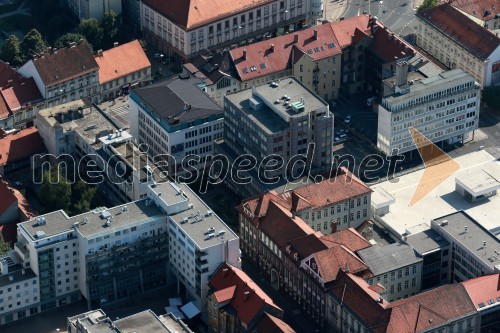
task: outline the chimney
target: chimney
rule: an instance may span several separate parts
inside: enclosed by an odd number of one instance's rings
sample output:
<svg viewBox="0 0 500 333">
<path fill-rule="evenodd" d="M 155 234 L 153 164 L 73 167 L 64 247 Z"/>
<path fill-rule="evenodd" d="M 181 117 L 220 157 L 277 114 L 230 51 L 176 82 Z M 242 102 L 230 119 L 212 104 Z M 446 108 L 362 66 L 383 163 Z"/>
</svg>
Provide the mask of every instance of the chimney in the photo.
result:
<svg viewBox="0 0 500 333">
<path fill-rule="evenodd" d="M 294 37 L 294 42 L 293 40 L 294 44 L 298 43 L 298 36 L 299 38 L 298 34 L 295 34 Z"/>
<path fill-rule="evenodd" d="M 224 268 L 223 271 L 223 277 L 226 277 L 228 273 L 228 268 Z"/>
<path fill-rule="evenodd" d="M 271 52 L 274 52 L 275 51 L 275 47 L 274 44 L 271 44 L 270 47 Z"/>
<path fill-rule="evenodd" d="M 404 61 L 397 64 L 396 65 L 396 85 L 399 86 L 403 85 L 407 83 L 408 75 L 408 63 L 405 61 Z"/>
<path fill-rule="evenodd" d="M 114 42 L 113 45 L 113 47 L 116 47 L 120 44 L 118 42 Z"/>
<path fill-rule="evenodd" d="M 103 53 L 103 51 L 104 50 L 100 49 L 97 51 L 97 55 L 98 57 L 102 57 Z"/>
<path fill-rule="evenodd" d="M 242 56 L 243 60 L 247 60 L 246 59 L 247 52 L 246 49 L 243 49 L 243 55 Z"/>
<path fill-rule="evenodd" d="M 244 301 L 245 301 L 249 298 L 250 292 L 249 291 L 245 291 L 244 294 Z"/>
<path fill-rule="evenodd" d="M 314 29 L 314 35 L 313 36 L 316 41 L 318 38 L 318 34 L 317 29 Z"/>
<path fill-rule="evenodd" d="M 339 20 L 339 21 L 343 21 L 344 19 L 344 17 L 340 17 Z"/>
</svg>

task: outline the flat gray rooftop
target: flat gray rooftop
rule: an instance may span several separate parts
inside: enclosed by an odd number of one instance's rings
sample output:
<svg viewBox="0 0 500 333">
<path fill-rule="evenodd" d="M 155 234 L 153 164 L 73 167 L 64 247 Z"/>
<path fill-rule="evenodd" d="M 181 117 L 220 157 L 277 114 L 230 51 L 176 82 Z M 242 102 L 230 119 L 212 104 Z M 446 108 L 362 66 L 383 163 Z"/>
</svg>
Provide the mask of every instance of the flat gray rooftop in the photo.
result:
<svg viewBox="0 0 500 333">
<path fill-rule="evenodd" d="M 430 229 L 408 236 L 406 242 L 412 247 L 421 255 L 435 251 L 442 248 L 450 245 L 448 241 L 442 237 L 435 231 Z"/>
<path fill-rule="evenodd" d="M 409 245 L 399 242 L 393 244 L 378 246 L 374 246 L 361 250 L 357 252 L 360 257 L 363 261 L 370 269 L 375 276 L 382 274 L 407 266 L 420 262 L 422 260 Z"/>
<path fill-rule="evenodd" d="M 0 275 L 0 287 L 3 287 L 8 285 L 17 283 L 37 277 L 36 276 L 36 274 L 29 268 L 25 268 L 27 269 L 17 269 L 5 275 Z M 12 280 L 11 282 L 9 276 L 12 276 Z"/>
<path fill-rule="evenodd" d="M 482 195 L 489 192 L 500 189 L 500 181 L 484 170 L 483 169 L 472 172 L 467 172 L 460 175 L 456 177 L 456 181 L 465 187 L 467 191 L 475 195 Z"/>
<path fill-rule="evenodd" d="M 121 333 L 143 333 L 141 332 L 150 333 L 161 333 L 163 332 L 168 333 L 172 333 L 176 331 L 172 330 L 169 330 L 155 314 L 151 310 L 148 310 L 114 321 L 114 323 Z"/>
<path fill-rule="evenodd" d="M 188 199 L 190 204 L 192 204 L 192 208 L 186 210 L 169 216 L 176 224 L 178 228 L 182 229 L 193 241 L 201 250 L 221 243 L 222 239 L 227 240 L 233 240 L 238 238 L 236 234 L 213 212 L 209 206 L 205 203 L 185 184 L 176 184 L 184 193 Z M 153 190 L 157 193 L 161 192 L 160 198 L 169 204 L 182 200 L 181 196 L 177 195 L 177 191 L 175 191 L 170 183 L 166 183 L 158 184 Z M 212 227 L 215 228 L 215 237 L 208 237 L 207 229 Z M 223 235 L 218 236 L 218 231 L 224 231 Z M 184 218 L 188 218 L 188 222 L 184 223 Z M 210 215 L 206 214 L 210 210 Z M 231 206 L 227 209 L 233 209 Z"/>
<path fill-rule="evenodd" d="M 485 266 L 488 266 L 494 269 L 494 267 L 500 265 L 500 255 L 495 252 L 500 252 L 500 241 L 487 230 L 477 223 L 473 218 L 463 211 L 460 211 L 440 217 L 433 220 L 431 227 L 439 233 L 442 234 L 446 233 L 457 243 L 459 243 L 473 253 L 482 261 Z M 447 221 L 448 222 L 443 225 L 443 221 Z M 483 242 L 487 242 L 485 247 Z M 467 232 L 465 229 L 467 226 Z"/>
<path fill-rule="evenodd" d="M 88 223 L 76 227 L 77 231 L 84 237 L 96 236 L 100 234 L 107 234 L 111 232 L 115 229 L 124 227 L 128 225 L 135 225 L 148 220 L 166 215 L 153 204 L 146 205 L 146 199 L 133 202 L 107 209 L 103 209 L 110 213 L 113 218 L 111 227 L 106 227 L 106 219 L 101 217 L 101 210 L 97 209 L 77 216 L 69 217 L 62 211 L 57 211 L 40 216 L 45 217 L 46 225 L 39 225 L 36 219 L 21 223 L 18 226 L 26 230 L 34 241 L 39 240 L 36 236 L 37 231 L 42 231 L 46 234 L 44 238 L 74 229 L 72 225 L 76 222 L 82 223 L 86 217 Z M 127 211 L 122 211 L 122 207 L 127 207 Z"/>
</svg>

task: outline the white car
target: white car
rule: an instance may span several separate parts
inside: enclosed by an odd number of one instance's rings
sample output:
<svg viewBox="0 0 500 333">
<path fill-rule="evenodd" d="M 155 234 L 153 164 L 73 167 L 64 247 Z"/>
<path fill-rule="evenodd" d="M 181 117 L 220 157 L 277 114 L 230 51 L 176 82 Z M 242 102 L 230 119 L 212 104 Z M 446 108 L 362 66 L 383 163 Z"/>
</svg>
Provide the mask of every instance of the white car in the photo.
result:
<svg viewBox="0 0 500 333">
<path fill-rule="evenodd" d="M 340 134 L 339 136 L 335 137 L 334 141 L 335 139 L 335 143 L 336 142 L 344 141 L 348 139 L 348 135 L 346 134 Z"/>
<path fill-rule="evenodd" d="M 344 123 L 349 124 L 351 122 L 352 118 L 352 117 L 353 116 L 349 115 L 345 117 L 344 122 Z"/>
<path fill-rule="evenodd" d="M 372 106 L 372 105 L 374 101 L 374 97 L 370 97 L 372 98 L 368 98 L 367 101 L 367 106 L 370 106 L 368 107 Z"/>
</svg>

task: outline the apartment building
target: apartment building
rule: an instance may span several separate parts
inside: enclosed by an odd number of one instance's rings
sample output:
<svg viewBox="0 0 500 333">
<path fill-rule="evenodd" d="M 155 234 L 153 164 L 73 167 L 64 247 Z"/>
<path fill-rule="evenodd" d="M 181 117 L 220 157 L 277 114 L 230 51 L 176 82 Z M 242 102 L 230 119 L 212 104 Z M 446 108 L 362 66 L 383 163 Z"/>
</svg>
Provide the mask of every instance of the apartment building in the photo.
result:
<svg viewBox="0 0 500 333">
<path fill-rule="evenodd" d="M 64 0 L 65 5 L 68 7 L 73 15 L 80 20 L 94 18 L 100 20 L 103 18 L 105 13 L 109 11 L 113 11 L 119 15 L 122 11 L 122 0 Z"/>
<path fill-rule="evenodd" d="M 389 157 L 394 154 L 411 152 L 425 142 L 419 137 L 415 142 L 410 132 L 410 128 L 414 128 L 435 144 L 452 144 L 456 142 L 463 142 L 479 125 L 480 98 L 481 94 L 480 87 L 475 81 L 474 77 L 459 69 L 450 70 L 429 78 L 407 76 L 407 63 L 402 62 L 397 65 L 397 76 L 385 82 L 388 95 L 384 97 L 378 107 L 378 123 L 377 148 Z M 406 81 L 412 77 L 416 80 Z"/>
<path fill-rule="evenodd" d="M 212 50 L 223 49 L 241 43 L 251 43 L 262 39 L 264 34 L 273 32 L 296 31 L 309 24 L 315 23 L 316 19 L 322 17 L 322 0 L 260 0 L 256 1 L 242 0 L 230 2 L 219 0 L 210 2 L 198 0 L 186 2 L 178 0 L 166 3 L 160 0 L 144 0 L 141 5 L 141 27 L 148 41 L 155 47 L 168 56 L 174 56 L 185 60 L 206 49 Z"/>
<path fill-rule="evenodd" d="M 38 89 L 33 78 L 27 78 L 17 72 L 7 64 L 0 60 L 0 127 L 6 130 L 13 129 L 22 129 L 33 126 L 36 114 L 38 108 L 43 107 L 43 98 Z"/>
<path fill-rule="evenodd" d="M 207 305 L 209 329 L 215 332 L 255 332 L 261 320 L 265 320 L 266 315 L 270 315 L 276 320 L 286 325 L 281 319 L 283 316 L 284 311 L 276 305 L 270 297 L 244 272 L 238 268 L 227 263 L 223 263 L 214 274 L 209 283 L 209 291 Z"/>
<path fill-rule="evenodd" d="M 370 269 L 373 274 L 367 281 L 370 286 L 380 284 L 385 288 L 385 292 L 379 291 L 381 297 L 387 301 L 391 302 L 413 296 L 421 291 L 421 281 L 423 260 L 414 250 L 413 248 L 406 244 L 401 242 L 397 242 L 392 244 L 386 245 L 375 246 L 358 251 L 357 254 Z"/>
<path fill-rule="evenodd" d="M 62 171 L 66 173 L 66 177 L 71 180 L 85 179 L 96 184 L 111 203 L 116 204 L 124 203 L 146 197 L 148 185 L 166 180 L 160 175 L 161 171 L 156 168 L 145 152 L 141 152 L 128 132 L 117 128 L 97 109 L 88 105 L 83 99 L 42 110 L 37 114 L 39 133 L 46 145 L 49 153 L 52 154 L 51 163 Z"/>
<path fill-rule="evenodd" d="M 28 78 L 32 77 L 36 84 L 45 101 L 45 106 L 49 107 L 80 99 L 84 99 L 95 103 L 99 101 L 100 90 L 99 81 L 99 67 L 86 43 L 82 41 L 60 49 L 51 49 L 46 53 L 38 55 L 19 68 L 19 73 Z"/>
<path fill-rule="evenodd" d="M 155 163 L 161 163 L 168 171 L 170 176 L 175 177 L 176 173 L 182 173 L 188 164 L 198 169 L 203 167 L 206 156 L 214 154 L 214 140 L 222 138 L 223 130 L 223 110 L 196 86 L 199 82 L 195 77 L 180 78 L 134 90 L 129 98 L 131 133 L 140 145 L 147 147 L 147 151 Z M 192 159 L 195 155 L 199 159 Z"/>
<path fill-rule="evenodd" d="M 451 2 L 452 6 L 478 24 L 495 33 L 498 33 L 500 28 L 500 2 L 497 0 L 477 0 L 473 1 L 461 0 L 455 0 Z"/>
<path fill-rule="evenodd" d="M 207 286 L 209 278 L 222 262 L 227 262 L 237 267 L 241 265 L 238 237 L 201 199 L 184 184 L 162 183 L 148 186 L 148 198 L 111 208 L 98 208 L 83 214 L 70 217 L 62 210 L 49 213 L 18 225 L 18 239 L 15 245 L 15 251 L 23 267 L 32 269 L 39 282 L 40 293 L 38 306 L 41 311 L 77 301 L 83 296 L 91 307 L 99 306 L 166 285 L 177 283 L 177 287 L 184 286 L 186 298 L 191 299 L 199 310 L 206 306 Z"/>
<path fill-rule="evenodd" d="M 39 278 L 30 267 L 25 265 L 18 259 L 13 251 L 9 251 L 8 253 L 0 257 L 0 326 L 13 321 L 21 319 L 39 312 L 40 292 Z"/>
<path fill-rule="evenodd" d="M 281 81 L 255 87 L 225 96 L 224 105 L 224 146 L 220 149 L 227 149 L 226 155 L 231 162 L 236 155 L 247 154 L 255 156 L 261 170 L 262 162 L 266 156 L 277 156 L 282 162 L 280 167 L 267 173 L 267 177 L 280 177 L 277 182 L 283 182 L 288 177 L 296 177 L 306 170 L 313 174 L 328 171 L 332 162 L 333 130 L 333 115 L 329 110 L 328 104 L 308 89 L 295 78 L 290 78 Z M 250 196 L 263 192 L 267 184 L 256 177 L 255 180 L 245 186 L 233 186 L 237 191 L 241 191 L 242 196 Z M 296 159 L 303 161 L 293 168 Z M 309 146 L 314 142 L 314 150 Z M 293 163 L 287 168 L 289 162 Z"/>
<path fill-rule="evenodd" d="M 477 326 L 482 333 L 494 333 L 500 323 L 500 274 L 492 274 L 466 281 L 462 283 L 466 290 L 479 315 Z"/>
<path fill-rule="evenodd" d="M 109 318 L 103 310 L 98 309 L 67 318 L 67 333 L 81 333 L 92 332 L 107 333 L 130 332 L 140 332 L 142 331 L 164 333 L 170 333 L 174 332 L 181 333 L 193 333 L 193 331 L 180 319 L 170 313 L 165 315 L 158 316 L 151 310 L 147 310 L 133 314 L 124 318 L 113 320 Z"/>
<path fill-rule="evenodd" d="M 460 211 L 431 220 L 431 228 L 451 244 L 451 256 L 449 260 L 449 268 L 452 282 L 460 282 L 464 281 L 485 275 L 498 273 L 500 270 L 500 243 L 498 239 L 487 230 L 485 229 L 466 213 L 462 211 Z"/>
<path fill-rule="evenodd" d="M 338 279 L 333 287 L 328 299 L 329 317 L 329 332 L 429 332 L 466 332 L 470 333 L 479 331 L 479 323 L 477 311 L 468 294 L 464 285 L 460 284 L 447 285 L 398 301 L 390 303 L 383 299 L 377 291 L 360 278 L 345 271 L 340 271 Z"/>
<path fill-rule="evenodd" d="M 101 100 L 107 100 L 124 94 L 128 94 L 132 87 L 139 87 L 143 86 L 151 81 L 151 65 L 141 45 L 137 39 L 128 43 L 121 45 L 116 44 L 113 48 L 103 51 L 100 49 L 94 57 L 99 67 L 99 80 L 101 91 Z"/>
<path fill-rule="evenodd" d="M 449 3 L 446 3 L 436 7 L 416 13 L 417 22 L 416 27 L 416 44 L 450 69 L 460 68 L 471 75 L 483 88 L 500 82 L 500 38 L 485 28 L 477 24 Z"/>
</svg>

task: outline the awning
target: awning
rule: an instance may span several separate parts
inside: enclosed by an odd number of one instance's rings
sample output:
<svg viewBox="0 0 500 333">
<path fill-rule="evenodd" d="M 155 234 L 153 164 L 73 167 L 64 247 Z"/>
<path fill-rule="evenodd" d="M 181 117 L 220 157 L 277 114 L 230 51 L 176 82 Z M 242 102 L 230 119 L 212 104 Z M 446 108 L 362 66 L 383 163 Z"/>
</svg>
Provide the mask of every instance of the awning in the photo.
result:
<svg viewBox="0 0 500 333">
<path fill-rule="evenodd" d="M 180 306 L 182 305 L 182 301 L 181 298 L 169 298 L 169 305 L 172 306 Z"/>
<path fill-rule="evenodd" d="M 190 319 L 194 317 L 199 314 L 200 314 L 200 310 L 195 306 L 193 302 L 190 302 L 188 303 L 179 309 L 186 315 L 186 316 L 189 320 Z"/>
</svg>

